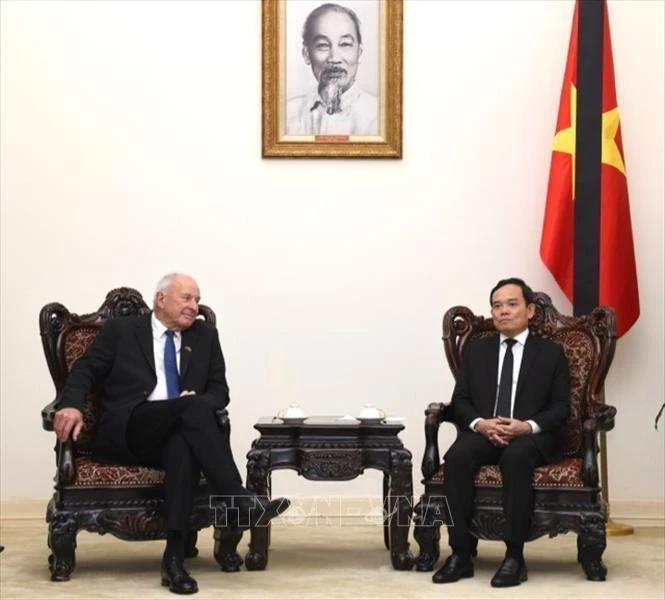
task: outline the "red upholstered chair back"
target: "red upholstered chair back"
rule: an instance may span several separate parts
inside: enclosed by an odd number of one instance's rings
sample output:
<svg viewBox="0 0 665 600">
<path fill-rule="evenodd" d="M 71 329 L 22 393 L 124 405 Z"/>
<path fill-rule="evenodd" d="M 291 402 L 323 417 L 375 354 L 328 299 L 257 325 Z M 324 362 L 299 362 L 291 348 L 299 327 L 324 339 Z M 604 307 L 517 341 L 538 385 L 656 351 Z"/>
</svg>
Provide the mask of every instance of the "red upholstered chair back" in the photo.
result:
<svg viewBox="0 0 665 600">
<path fill-rule="evenodd" d="M 578 458 L 582 457 L 583 422 L 589 415 L 593 415 L 604 402 L 602 382 L 612 360 L 614 348 L 614 312 L 604 307 L 596 308 L 590 315 L 575 317 L 561 315 L 552 304 L 550 296 L 538 291 L 535 295 L 536 312 L 530 323 L 530 334 L 550 338 L 562 345 L 569 364 L 571 391 L 571 409 L 567 424 L 559 433 L 559 444 L 565 456 Z M 491 319 L 475 315 L 467 307 L 457 306 L 447 310 L 443 320 L 443 340 L 446 357 L 454 377 L 458 376 L 462 355 L 472 340 L 497 333 Z"/>
<path fill-rule="evenodd" d="M 133 288 L 121 287 L 112 290 L 107 294 L 104 302 L 96 312 L 82 315 L 71 313 L 60 303 L 52 303 L 45 306 L 40 313 L 40 327 L 44 351 L 51 375 L 58 394 L 62 391 L 72 366 L 85 352 L 94 340 L 96 335 L 108 319 L 143 315 L 149 313 L 150 309 L 139 292 Z M 99 400 L 99 390 L 94 390 L 87 399 L 84 411 L 84 426 L 77 443 L 77 453 L 84 456 L 91 454 L 101 415 L 101 408 Z M 199 316 L 214 326 L 216 318 L 213 311 L 205 305 L 199 305 Z"/>
</svg>

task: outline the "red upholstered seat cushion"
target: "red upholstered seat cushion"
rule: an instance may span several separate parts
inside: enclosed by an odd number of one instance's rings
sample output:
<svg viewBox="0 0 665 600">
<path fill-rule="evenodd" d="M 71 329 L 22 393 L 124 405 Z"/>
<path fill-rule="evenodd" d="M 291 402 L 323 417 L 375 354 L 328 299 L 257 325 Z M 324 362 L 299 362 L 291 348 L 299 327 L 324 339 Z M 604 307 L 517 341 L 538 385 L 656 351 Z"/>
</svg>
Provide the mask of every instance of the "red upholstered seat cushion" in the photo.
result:
<svg viewBox="0 0 665 600">
<path fill-rule="evenodd" d="M 585 487 L 581 475 L 582 463 L 582 459 L 566 457 L 562 461 L 549 465 L 541 466 L 535 470 L 533 480 L 534 487 Z M 480 468 L 476 476 L 475 483 L 476 485 L 501 487 L 502 483 L 502 478 L 498 466 L 494 465 L 487 465 Z M 443 481 L 443 467 L 441 466 L 433 478 L 434 481 Z"/>
<path fill-rule="evenodd" d="M 76 457 L 77 477 L 74 486 L 142 486 L 158 484 L 164 484 L 164 471 L 140 466 L 117 465 L 99 462 L 89 457 Z"/>
</svg>

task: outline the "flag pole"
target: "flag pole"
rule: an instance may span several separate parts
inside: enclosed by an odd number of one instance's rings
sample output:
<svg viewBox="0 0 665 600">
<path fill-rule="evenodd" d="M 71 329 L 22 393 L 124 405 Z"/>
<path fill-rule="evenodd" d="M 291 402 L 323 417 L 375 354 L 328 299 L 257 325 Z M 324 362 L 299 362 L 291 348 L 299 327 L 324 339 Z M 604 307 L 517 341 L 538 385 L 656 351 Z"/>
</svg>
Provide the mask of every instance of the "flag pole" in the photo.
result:
<svg viewBox="0 0 665 600">
<path fill-rule="evenodd" d="M 541 258 L 573 306 L 575 316 L 588 315 L 599 305 L 612 306 L 617 313 L 617 336 L 625 334 L 639 317 L 639 297 L 620 121 L 615 86 L 607 1 L 576 0 L 575 8 L 554 139 L 540 249 Z M 600 431 L 599 447 L 602 493 L 607 509 L 606 534 L 611 535 L 627 535 L 634 532 L 632 527 L 613 522 L 610 517 L 609 484 L 606 432 Z"/>
<path fill-rule="evenodd" d="M 630 535 L 634 533 L 634 529 L 632 526 L 614 522 L 611 518 L 611 510 L 609 498 L 609 483 L 607 459 L 606 433 L 603 429 L 600 433 L 600 449 L 601 471 L 601 478 L 603 490 L 607 505 L 607 510 L 606 535 L 611 536 L 615 536 Z"/>
<path fill-rule="evenodd" d="M 609 163 L 602 158 L 607 149 L 603 149 L 606 113 L 611 109 L 617 111 L 617 127 L 614 144 L 620 144 L 617 105 L 606 0 L 599 2 L 577 1 L 577 29 L 572 40 L 577 42 L 575 59 L 577 84 L 575 153 L 573 158 L 575 177 L 573 182 L 574 212 L 572 297 L 575 315 L 589 314 L 599 304 L 614 306 L 617 313 L 617 332 L 619 336 L 624 334 L 639 314 L 636 274 L 631 230 L 627 229 L 620 244 L 616 238 L 622 224 L 630 223 L 624 162 Z M 613 522 L 610 515 L 610 498 L 606 433 L 603 429 L 600 434 L 601 479 L 607 507 L 606 535 L 628 535 L 634 532 L 633 527 Z M 617 248 L 632 258 L 632 268 L 629 273 L 620 272 L 619 265 L 631 263 L 617 257 Z M 626 306 L 626 289 L 631 290 L 629 302 Z M 603 235 L 603 227 L 612 231 L 612 235 Z M 611 278 L 603 277 L 603 272 L 613 274 Z M 617 207 L 623 207 L 624 212 L 617 212 Z M 621 157 L 623 149 L 616 145 Z M 613 287 L 620 281 L 619 287 Z"/>
</svg>

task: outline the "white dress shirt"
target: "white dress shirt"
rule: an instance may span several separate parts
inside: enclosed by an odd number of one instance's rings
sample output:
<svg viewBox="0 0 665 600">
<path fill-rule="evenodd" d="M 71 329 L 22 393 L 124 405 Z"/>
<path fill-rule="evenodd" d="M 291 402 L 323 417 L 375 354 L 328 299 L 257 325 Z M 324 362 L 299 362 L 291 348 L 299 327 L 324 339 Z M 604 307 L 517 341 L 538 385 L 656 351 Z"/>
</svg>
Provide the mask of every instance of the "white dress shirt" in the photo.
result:
<svg viewBox="0 0 665 600">
<path fill-rule="evenodd" d="M 154 358 L 157 383 L 154 389 L 148 397 L 148 401 L 168 399 L 168 395 L 164 362 L 164 355 L 167 329 L 152 312 L 151 318 Z M 176 363 L 179 372 L 180 370 L 180 354 L 182 337 L 181 332 L 177 331 L 173 335 L 176 353 Z"/>
<path fill-rule="evenodd" d="M 511 392 L 511 405 L 510 416 L 513 417 L 514 406 L 517 386 L 526 340 L 529 334 L 529 330 L 527 329 L 514 337 L 515 343 L 512 347 L 513 361 L 513 368 Z M 506 352 L 507 344 L 504 342 L 509 338 L 503 334 L 500 334 L 499 357 L 498 364 L 496 393 L 494 409 L 493 413 L 496 413 L 498 398 L 499 386 L 503 363 Z M 530 424 L 533 434 L 540 433 L 540 428 L 535 421 L 530 419 L 525 422 Z M 482 419 L 478 418 L 471 421 L 470 428 L 475 431 L 475 425 Z"/>
<path fill-rule="evenodd" d="M 317 89 L 305 95 L 292 98 L 287 101 L 287 114 L 286 135 L 350 135 L 373 136 L 378 135 L 378 98 L 360 88 L 356 82 L 348 90 L 341 95 L 339 112 L 329 115 Z"/>
</svg>

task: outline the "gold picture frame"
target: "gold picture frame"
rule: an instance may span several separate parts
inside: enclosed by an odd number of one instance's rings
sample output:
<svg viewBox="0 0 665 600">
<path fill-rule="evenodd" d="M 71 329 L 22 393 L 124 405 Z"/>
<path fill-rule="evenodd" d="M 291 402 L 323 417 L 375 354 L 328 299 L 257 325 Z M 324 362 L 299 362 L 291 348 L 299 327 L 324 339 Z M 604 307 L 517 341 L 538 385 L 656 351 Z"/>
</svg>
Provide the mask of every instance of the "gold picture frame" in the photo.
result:
<svg viewBox="0 0 665 600">
<path fill-rule="evenodd" d="M 319 158 L 402 158 L 402 76 L 403 0 L 342 0 L 330 3 L 319 0 L 262 0 L 262 157 Z M 319 73 L 315 52 L 323 48 L 338 48 L 329 54 L 354 45 L 354 40 L 343 43 L 324 37 L 323 25 L 316 25 L 307 46 L 303 39 L 306 22 L 323 23 L 323 12 L 332 11 L 323 4 L 335 4 L 337 12 L 346 23 L 353 22 L 344 14 L 353 16 L 359 38 L 356 62 L 346 63 L 344 57 L 331 59 L 339 63 L 331 78 L 340 77 L 352 88 L 329 87 L 319 94 L 324 77 L 329 82 L 331 75 L 326 70 L 331 58 L 319 62 Z M 330 89 L 337 91 L 336 100 L 324 105 L 319 99 L 331 97 Z M 325 39 L 325 43 L 314 46 L 313 40 Z M 292 92 L 305 90 L 301 95 Z"/>
</svg>

